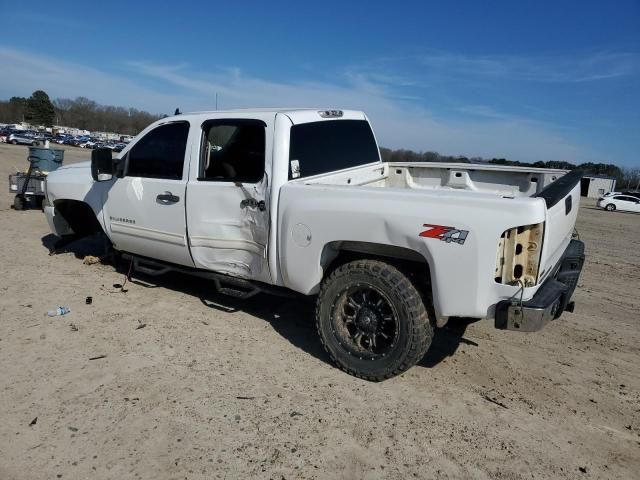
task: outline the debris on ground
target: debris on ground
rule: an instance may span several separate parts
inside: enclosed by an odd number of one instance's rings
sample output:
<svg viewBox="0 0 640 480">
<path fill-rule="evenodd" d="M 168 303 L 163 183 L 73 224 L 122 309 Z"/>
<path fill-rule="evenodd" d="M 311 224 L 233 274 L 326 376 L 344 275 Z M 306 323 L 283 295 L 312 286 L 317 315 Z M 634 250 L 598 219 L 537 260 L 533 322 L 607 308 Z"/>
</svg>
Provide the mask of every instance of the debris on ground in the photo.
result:
<svg viewBox="0 0 640 480">
<path fill-rule="evenodd" d="M 96 264 L 101 262 L 101 259 L 98 257 L 90 255 L 86 255 L 83 260 L 83 264 L 87 265 L 91 265 Z"/>
<path fill-rule="evenodd" d="M 94 360 L 106 358 L 108 356 L 105 354 L 101 354 L 103 355 L 93 356 L 95 357 L 90 357 L 89 360 Z"/>
<path fill-rule="evenodd" d="M 87 296 L 85 300 L 85 304 L 90 305 L 92 304 L 92 300 L 93 300 L 91 296 Z"/>
<path fill-rule="evenodd" d="M 73 322 L 69 324 L 70 327 L 72 331 L 77 332 L 79 329 Z"/>
<path fill-rule="evenodd" d="M 59 316 L 63 316 L 69 313 L 70 311 L 71 310 L 67 307 L 61 306 L 54 310 L 52 310 L 47 312 L 47 316 L 52 317 Z"/>
<path fill-rule="evenodd" d="M 146 327 L 147 326 L 146 323 L 141 323 L 135 328 L 137 329 L 141 329 Z"/>
<path fill-rule="evenodd" d="M 488 395 L 484 395 L 481 397 L 488 401 L 505 409 L 509 409 L 510 408 L 503 403 L 488 396 Z"/>
<path fill-rule="evenodd" d="M 37 415 L 29 424 L 29 426 L 32 426 L 36 424 L 38 419 Z"/>
</svg>

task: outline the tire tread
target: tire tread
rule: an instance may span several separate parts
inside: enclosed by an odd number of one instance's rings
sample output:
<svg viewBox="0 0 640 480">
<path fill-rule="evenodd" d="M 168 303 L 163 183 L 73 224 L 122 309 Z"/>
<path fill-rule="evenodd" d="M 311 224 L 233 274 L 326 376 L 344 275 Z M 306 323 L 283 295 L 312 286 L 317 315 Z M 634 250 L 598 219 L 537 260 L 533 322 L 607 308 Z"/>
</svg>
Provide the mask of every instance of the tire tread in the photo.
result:
<svg viewBox="0 0 640 480">
<path fill-rule="evenodd" d="M 316 310 L 316 326 L 322 345 L 332 360 L 340 369 L 353 376 L 370 381 L 382 381 L 398 375 L 406 371 L 420 361 L 430 346 L 433 336 L 433 324 L 430 320 L 423 296 L 407 276 L 391 264 L 377 260 L 363 259 L 347 263 L 334 270 L 325 280 L 322 285 L 318 296 Z M 409 347 L 401 363 L 376 375 L 364 374 L 345 365 L 336 358 L 329 348 L 321 331 L 321 307 L 327 288 L 334 282 L 343 277 L 348 277 L 361 272 L 367 272 L 382 279 L 402 300 L 408 308 L 407 314 L 411 330 Z"/>
</svg>

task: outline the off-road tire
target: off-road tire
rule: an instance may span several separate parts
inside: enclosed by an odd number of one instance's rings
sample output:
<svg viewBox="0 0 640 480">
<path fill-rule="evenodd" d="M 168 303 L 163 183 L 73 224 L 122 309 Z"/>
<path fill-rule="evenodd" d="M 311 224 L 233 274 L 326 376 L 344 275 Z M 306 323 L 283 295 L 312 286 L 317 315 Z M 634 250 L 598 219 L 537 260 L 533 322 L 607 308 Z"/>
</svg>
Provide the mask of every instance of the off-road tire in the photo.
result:
<svg viewBox="0 0 640 480">
<path fill-rule="evenodd" d="M 616 206 L 613 204 L 607 204 L 604 209 L 611 212 L 616 210 Z"/>
<path fill-rule="evenodd" d="M 344 371 L 354 376 L 371 381 L 381 381 L 403 373 L 421 360 L 431 344 L 433 336 L 433 324 L 430 320 L 424 297 L 412 282 L 397 268 L 387 263 L 376 260 L 357 260 L 340 266 L 323 281 L 316 305 L 316 325 L 322 344 L 333 361 Z M 397 313 L 397 337 L 388 354 L 381 358 L 371 359 L 356 356 L 340 343 L 340 339 L 333 327 L 333 319 L 338 301 L 354 285 L 372 287 L 385 295 Z"/>
</svg>

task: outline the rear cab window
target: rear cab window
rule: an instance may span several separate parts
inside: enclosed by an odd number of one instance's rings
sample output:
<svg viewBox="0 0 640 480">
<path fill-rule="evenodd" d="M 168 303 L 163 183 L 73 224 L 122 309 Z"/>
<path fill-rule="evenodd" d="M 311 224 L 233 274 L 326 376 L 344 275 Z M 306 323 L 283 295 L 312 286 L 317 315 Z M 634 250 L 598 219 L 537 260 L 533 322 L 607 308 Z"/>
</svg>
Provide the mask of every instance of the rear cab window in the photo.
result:
<svg viewBox="0 0 640 480">
<path fill-rule="evenodd" d="M 376 141 L 370 126 L 366 120 L 331 120 L 297 124 L 292 126 L 290 133 L 289 179 L 303 178 L 381 161 Z M 292 173 L 292 164 L 296 171 Z"/>
</svg>

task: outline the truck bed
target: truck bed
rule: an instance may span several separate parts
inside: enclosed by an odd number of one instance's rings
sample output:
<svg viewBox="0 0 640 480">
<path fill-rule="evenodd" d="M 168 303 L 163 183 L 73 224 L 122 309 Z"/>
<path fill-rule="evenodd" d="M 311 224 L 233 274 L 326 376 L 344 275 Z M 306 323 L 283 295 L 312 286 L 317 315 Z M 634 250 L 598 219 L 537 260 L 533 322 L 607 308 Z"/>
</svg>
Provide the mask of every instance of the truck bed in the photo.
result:
<svg viewBox="0 0 640 480">
<path fill-rule="evenodd" d="M 395 162 L 369 165 L 301 180 L 306 184 L 343 185 L 393 188 L 459 191 L 464 190 L 510 197 L 528 197 L 536 194 L 560 177 L 566 174 L 565 170 L 461 163 Z"/>
<path fill-rule="evenodd" d="M 371 164 L 287 182 L 280 191 L 279 232 L 294 232 L 301 229 L 314 243 L 299 249 L 291 235 L 280 235 L 279 240 L 288 254 L 281 266 L 285 279 L 305 286 L 300 291 L 310 290 L 322 275 L 321 269 L 313 273 L 312 266 L 300 268 L 312 259 L 326 257 L 328 252 L 314 251 L 315 245 L 335 245 L 343 249 L 345 242 L 363 243 L 363 231 L 370 244 L 392 245 L 418 252 L 428 261 L 434 287 L 434 303 L 436 312 L 445 317 L 455 315 L 484 318 L 493 316 L 494 300 L 510 298 L 518 287 L 502 281 L 500 267 L 526 263 L 516 248 L 505 247 L 504 237 L 519 240 L 520 229 L 525 234 L 533 227 L 542 228 L 542 241 L 534 241 L 536 249 L 542 246 L 538 261 L 539 283 L 522 288 L 521 296 L 524 301 L 532 298 L 543 280 L 553 272 L 571 240 L 578 209 L 580 191 L 574 175 L 562 170 L 455 163 L 393 163 Z M 425 240 L 421 234 L 423 226 L 465 231 L 464 245 Z M 340 231 L 340 239 L 331 237 Z"/>
</svg>

